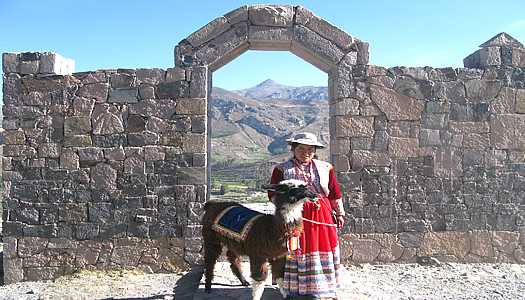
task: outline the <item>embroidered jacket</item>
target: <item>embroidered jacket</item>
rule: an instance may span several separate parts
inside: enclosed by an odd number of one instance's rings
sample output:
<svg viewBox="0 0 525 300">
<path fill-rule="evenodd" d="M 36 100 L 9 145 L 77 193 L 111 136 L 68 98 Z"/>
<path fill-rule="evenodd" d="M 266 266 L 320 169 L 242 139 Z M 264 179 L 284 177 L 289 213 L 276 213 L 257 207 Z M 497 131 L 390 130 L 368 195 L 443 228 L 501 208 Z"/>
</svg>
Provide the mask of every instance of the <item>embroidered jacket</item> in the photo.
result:
<svg viewBox="0 0 525 300">
<path fill-rule="evenodd" d="M 294 158 L 289 160 L 276 166 L 272 174 L 271 183 L 277 183 L 283 180 L 290 179 L 296 179 L 304 181 L 308 183 L 308 187 L 319 195 L 319 197 L 325 197 L 329 199 L 333 210 L 336 215 L 345 215 L 342 199 L 333 168 L 331 164 L 317 159 L 313 159 L 310 164 L 304 165 L 299 162 Z M 270 200 L 273 201 L 274 193 L 275 192 L 269 191 Z"/>
</svg>

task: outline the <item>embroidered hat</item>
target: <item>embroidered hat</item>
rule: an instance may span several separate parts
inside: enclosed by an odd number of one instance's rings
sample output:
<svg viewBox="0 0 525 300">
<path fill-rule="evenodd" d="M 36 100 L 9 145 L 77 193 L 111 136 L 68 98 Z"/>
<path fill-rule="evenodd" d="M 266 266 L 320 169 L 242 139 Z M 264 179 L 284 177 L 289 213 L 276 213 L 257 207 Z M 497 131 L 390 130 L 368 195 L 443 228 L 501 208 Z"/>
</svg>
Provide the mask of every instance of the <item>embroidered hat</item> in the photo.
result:
<svg viewBox="0 0 525 300">
<path fill-rule="evenodd" d="M 303 132 L 305 133 L 300 133 L 296 134 L 293 138 L 289 139 L 286 139 L 286 144 L 298 143 L 301 144 L 308 145 L 312 145 L 316 147 L 317 148 L 326 148 L 323 144 L 317 141 L 317 137 L 313 134 L 308 132 Z"/>
</svg>

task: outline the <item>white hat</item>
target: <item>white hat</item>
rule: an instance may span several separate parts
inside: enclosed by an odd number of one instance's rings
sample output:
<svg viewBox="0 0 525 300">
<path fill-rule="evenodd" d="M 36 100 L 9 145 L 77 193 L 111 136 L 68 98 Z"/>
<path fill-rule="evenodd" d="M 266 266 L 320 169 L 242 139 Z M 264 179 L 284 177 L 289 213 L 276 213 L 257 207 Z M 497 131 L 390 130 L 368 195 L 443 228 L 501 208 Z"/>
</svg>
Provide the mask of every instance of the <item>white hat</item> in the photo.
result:
<svg viewBox="0 0 525 300">
<path fill-rule="evenodd" d="M 324 145 L 317 141 L 317 137 L 313 134 L 308 132 L 303 132 L 305 133 L 300 133 L 296 134 L 293 138 L 290 139 L 286 139 L 286 144 L 299 143 L 297 144 L 311 145 L 315 146 L 317 148 L 326 148 Z"/>
</svg>

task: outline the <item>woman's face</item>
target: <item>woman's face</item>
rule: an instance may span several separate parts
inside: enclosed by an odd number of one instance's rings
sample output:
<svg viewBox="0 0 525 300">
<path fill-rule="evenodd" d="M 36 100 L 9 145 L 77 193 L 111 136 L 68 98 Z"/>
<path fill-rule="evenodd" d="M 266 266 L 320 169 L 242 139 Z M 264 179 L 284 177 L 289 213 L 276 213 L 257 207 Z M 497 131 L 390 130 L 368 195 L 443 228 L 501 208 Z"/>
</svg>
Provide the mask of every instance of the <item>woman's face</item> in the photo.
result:
<svg viewBox="0 0 525 300">
<path fill-rule="evenodd" d="M 293 152 L 295 157 L 301 162 L 303 163 L 307 163 L 311 161 L 313 159 L 316 152 L 316 148 L 315 146 L 299 144 L 298 146 L 292 147 L 291 151 Z"/>
</svg>

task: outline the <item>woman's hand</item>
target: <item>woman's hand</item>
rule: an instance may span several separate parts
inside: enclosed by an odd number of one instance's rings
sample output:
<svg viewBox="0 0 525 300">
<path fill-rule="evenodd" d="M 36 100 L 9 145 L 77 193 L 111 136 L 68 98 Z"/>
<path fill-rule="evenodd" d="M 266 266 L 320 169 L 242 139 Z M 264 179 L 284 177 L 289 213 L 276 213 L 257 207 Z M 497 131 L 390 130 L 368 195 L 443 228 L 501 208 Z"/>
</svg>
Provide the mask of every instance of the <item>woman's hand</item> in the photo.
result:
<svg viewBox="0 0 525 300">
<path fill-rule="evenodd" d="M 345 223 L 344 218 L 343 216 L 336 216 L 336 218 L 337 224 L 336 222 L 337 228 L 339 228 L 343 227 L 344 223 Z"/>
</svg>

